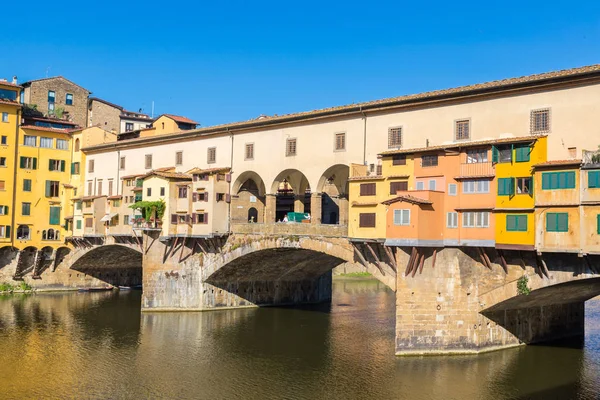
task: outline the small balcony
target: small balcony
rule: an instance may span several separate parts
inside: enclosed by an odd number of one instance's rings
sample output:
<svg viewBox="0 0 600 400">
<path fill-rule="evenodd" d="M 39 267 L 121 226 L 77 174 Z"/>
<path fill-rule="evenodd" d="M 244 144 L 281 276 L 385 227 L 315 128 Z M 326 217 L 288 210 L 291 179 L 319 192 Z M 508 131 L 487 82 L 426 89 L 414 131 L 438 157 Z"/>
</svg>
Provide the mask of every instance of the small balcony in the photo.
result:
<svg viewBox="0 0 600 400">
<path fill-rule="evenodd" d="M 582 153 L 582 163 L 584 168 L 593 168 L 600 167 L 600 148 L 599 150 L 593 151 L 583 150 Z"/>
<path fill-rule="evenodd" d="M 458 178 L 465 178 L 488 177 L 495 177 L 495 169 L 492 162 L 478 162 L 476 163 L 462 163 L 460 166 L 460 173 Z"/>
</svg>

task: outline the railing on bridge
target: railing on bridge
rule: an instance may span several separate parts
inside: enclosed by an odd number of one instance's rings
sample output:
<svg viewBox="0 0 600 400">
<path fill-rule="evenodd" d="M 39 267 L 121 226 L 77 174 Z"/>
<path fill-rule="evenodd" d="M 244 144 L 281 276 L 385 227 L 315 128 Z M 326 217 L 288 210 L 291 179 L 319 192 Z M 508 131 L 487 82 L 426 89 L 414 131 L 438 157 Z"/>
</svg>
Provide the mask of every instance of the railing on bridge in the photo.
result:
<svg viewBox="0 0 600 400">
<path fill-rule="evenodd" d="M 344 225 L 314 224 L 306 223 L 297 223 L 289 222 L 287 223 L 233 223 L 231 226 L 232 233 L 237 234 L 278 235 L 318 236 L 339 237 L 345 237 L 348 233 L 348 227 Z"/>
</svg>

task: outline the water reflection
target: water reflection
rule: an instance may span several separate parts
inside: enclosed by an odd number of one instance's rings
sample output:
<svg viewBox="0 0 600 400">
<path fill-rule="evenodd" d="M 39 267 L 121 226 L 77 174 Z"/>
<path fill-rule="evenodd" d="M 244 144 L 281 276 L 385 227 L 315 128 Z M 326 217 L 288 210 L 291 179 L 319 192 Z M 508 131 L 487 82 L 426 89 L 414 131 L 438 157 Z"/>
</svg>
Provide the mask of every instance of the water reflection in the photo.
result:
<svg viewBox="0 0 600 400">
<path fill-rule="evenodd" d="M 97 398 L 233 398 L 256 399 L 280 398 L 309 399 L 397 398 L 402 399 L 500 399 L 597 398 L 600 388 L 600 300 L 588 302 L 585 349 L 537 347 L 520 348 L 476 356 L 450 357 L 399 358 L 394 356 L 395 295 L 377 281 L 335 281 L 332 304 L 299 308 L 266 308 L 197 313 L 145 313 L 140 316 L 140 292 L 69 294 L 0 297 L 0 345 L 3 398 L 57 398 L 74 397 Z"/>
</svg>

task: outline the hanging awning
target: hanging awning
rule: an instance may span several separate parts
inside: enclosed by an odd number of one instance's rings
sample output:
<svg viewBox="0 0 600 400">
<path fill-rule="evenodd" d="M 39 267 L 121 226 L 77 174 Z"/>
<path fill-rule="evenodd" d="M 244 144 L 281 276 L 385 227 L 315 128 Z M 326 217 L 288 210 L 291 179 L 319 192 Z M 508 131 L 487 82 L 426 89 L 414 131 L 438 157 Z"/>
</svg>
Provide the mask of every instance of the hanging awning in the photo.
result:
<svg viewBox="0 0 600 400">
<path fill-rule="evenodd" d="M 119 214 L 117 213 L 110 213 L 112 214 L 107 214 L 103 217 L 102 217 L 100 221 L 102 222 L 106 222 L 111 220 L 113 218 Z"/>
</svg>

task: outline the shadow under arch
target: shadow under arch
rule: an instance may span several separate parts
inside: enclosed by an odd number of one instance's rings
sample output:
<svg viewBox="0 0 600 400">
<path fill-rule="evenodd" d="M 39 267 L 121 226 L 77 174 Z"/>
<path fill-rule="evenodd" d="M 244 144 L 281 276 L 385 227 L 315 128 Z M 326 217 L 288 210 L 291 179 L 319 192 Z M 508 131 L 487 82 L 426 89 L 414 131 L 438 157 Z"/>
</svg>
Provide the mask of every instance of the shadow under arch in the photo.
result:
<svg viewBox="0 0 600 400">
<path fill-rule="evenodd" d="M 237 223 L 263 223 L 265 214 L 266 202 L 265 194 L 266 190 L 264 182 L 260 176 L 255 171 L 245 171 L 237 177 L 232 186 L 232 222 Z"/>
<path fill-rule="evenodd" d="M 17 248 L 10 246 L 0 247 L 0 269 L 4 268 L 5 267 L 11 263 L 17 256 L 19 251 Z"/>
<path fill-rule="evenodd" d="M 341 204 L 343 202 L 347 203 L 348 185 L 348 180 L 350 171 L 348 166 L 343 164 L 337 164 L 330 167 L 323 173 L 318 182 L 317 193 L 321 193 L 321 211 L 320 222 L 324 224 L 347 224 L 348 215 L 348 207 Z"/>
<path fill-rule="evenodd" d="M 70 267 L 72 269 L 78 271 L 115 286 L 133 286 L 142 284 L 142 253 L 127 246 L 115 244 L 96 247 L 92 249 L 74 261 Z"/>
<path fill-rule="evenodd" d="M 249 170 L 243 172 L 237 177 L 232 186 L 232 194 L 239 194 L 239 192 L 247 189 L 243 186 L 249 181 L 253 182 L 256 186 L 256 195 L 260 196 L 264 196 L 266 193 L 265 185 L 263 180 L 258 173 Z"/>
<path fill-rule="evenodd" d="M 296 169 L 287 169 L 280 172 L 273 181 L 270 188 L 270 193 L 276 195 L 275 208 L 275 221 L 267 221 L 270 222 L 283 221 L 289 212 L 307 213 L 311 213 L 311 197 L 310 199 L 311 189 L 310 184 L 306 176 L 300 171 Z"/>
</svg>

